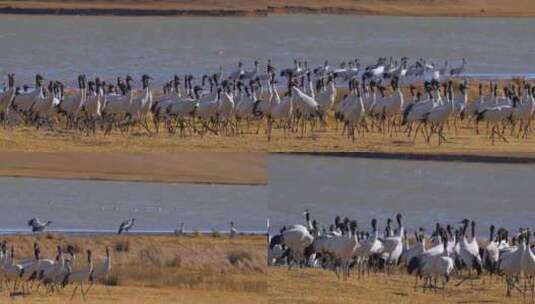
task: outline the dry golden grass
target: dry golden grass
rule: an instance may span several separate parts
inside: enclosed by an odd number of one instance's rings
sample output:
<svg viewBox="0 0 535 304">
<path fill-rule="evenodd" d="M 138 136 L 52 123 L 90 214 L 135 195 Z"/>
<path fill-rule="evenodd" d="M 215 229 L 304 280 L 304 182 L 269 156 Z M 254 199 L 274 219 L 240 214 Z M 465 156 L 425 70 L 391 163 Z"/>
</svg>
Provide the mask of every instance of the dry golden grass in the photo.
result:
<svg viewBox="0 0 535 304">
<path fill-rule="evenodd" d="M 514 293 L 512 298 L 505 298 L 505 285 L 496 277 L 491 278 L 485 275 L 482 279 L 471 282 L 466 282 L 457 287 L 452 286 L 461 280 L 457 277 L 452 277 L 445 290 L 432 291 L 428 290 L 424 293 L 421 288 L 414 290 L 414 277 L 397 271 L 393 274 L 389 275 L 381 273 L 372 275 L 360 279 L 353 277 L 348 280 L 338 280 L 333 272 L 314 269 L 293 269 L 289 271 L 284 267 L 270 267 L 268 271 L 268 295 L 273 303 L 329 303 L 333 304 L 344 303 L 418 303 L 426 304 L 431 303 L 525 303 L 523 296 L 518 293 Z"/>
<path fill-rule="evenodd" d="M 221 298 L 222 303 L 231 303 L 231 301 L 242 301 L 251 302 L 264 301 L 267 290 L 265 236 L 239 236 L 231 240 L 226 236 L 217 237 L 205 236 L 75 236 L 68 236 L 57 234 L 44 234 L 39 236 L 9 236 L 4 239 L 16 246 L 16 258 L 31 256 L 33 241 L 38 240 L 44 257 L 54 257 L 56 244 L 60 244 L 64 247 L 71 245 L 79 252 L 78 263 L 83 263 L 86 249 L 92 249 L 97 263 L 104 259 L 106 246 L 110 247 L 112 258 L 112 271 L 107 288 L 100 283 L 88 296 L 90 303 L 165 303 L 180 301 L 191 303 L 214 303 L 214 297 Z M 72 286 L 58 295 L 46 296 L 35 293 L 23 299 L 17 298 L 17 302 L 28 303 L 54 303 L 67 300 L 71 294 Z M 0 303 L 8 300 L 7 296 L 4 292 L 0 297 Z"/>
<path fill-rule="evenodd" d="M 32 127 L 17 127 L 13 130 L 0 129 L 0 151 L 57 152 L 61 151 L 66 152 L 145 152 L 184 152 L 188 151 L 235 152 L 245 151 L 250 152 L 267 152 L 268 144 L 264 137 L 251 134 L 231 137 L 208 134 L 202 138 L 198 135 L 185 137 L 163 133 L 150 135 L 140 130 L 131 132 L 126 135 L 115 132 L 107 136 L 99 133 L 95 136 L 87 136 L 77 131 L 66 131 L 62 128 L 55 130 L 37 130 Z"/>
<path fill-rule="evenodd" d="M 98 286 L 91 290 L 85 302 L 80 296 L 75 296 L 72 302 L 69 300 L 72 292 L 72 288 L 68 288 L 60 295 L 46 296 L 32 295 L 22 298 L 17 298 L 11 302 L 11 299 L 4 296 L 0 296 L 1 303 L 11 303 L 32 304 L 38 303 L 49 304 L 65 303 L 80 304 L 145 304 L 150 303 L 154 304 L 173 303 L 212 304 L 258 303 L 269 303 L 265 294 L 221 291 L 217 290 L 183 289 L 164 287 L 158 288 L 133 286 L 121 287 L 123 286 L 109 288 L 110 293 L 102 286 Z"/>
</svg>

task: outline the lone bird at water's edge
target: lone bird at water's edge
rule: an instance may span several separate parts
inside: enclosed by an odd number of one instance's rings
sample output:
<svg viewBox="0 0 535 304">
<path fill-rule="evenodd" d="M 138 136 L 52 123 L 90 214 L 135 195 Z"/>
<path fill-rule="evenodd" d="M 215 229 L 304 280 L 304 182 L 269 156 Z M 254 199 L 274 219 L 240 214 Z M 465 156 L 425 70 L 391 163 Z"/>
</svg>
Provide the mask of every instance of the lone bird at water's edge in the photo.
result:
<svg viewBox="0 0 535 304">
<path fill-rule="evenodd" d="M 185 225 L 182 221 L 182 224 L 181 222 L 178 229 L 177 227 L 174 231 L 174 234 L 178 236 L 183 235 L 184 233 L 184 229 Z"/>
<path fill-rule="evenodd" d="M 39 218 L 35 217 L 28 221 L 28 226 L 32 227 L 32 232 L 41 232 L 45 230 L 47 226 L 51 225 L 52 223 L 51 221 L 43 222 L 40 221 Z"/>
<path fill-rule="evenodd" d="M 122 222 L 118 230 L 118 234 L 120 234 L 124 231 L 127 232 L 134 226 L 136 218 L 135 220 L 135 218 L 131 218 L 133 219 L 126 220 Z"/>
<path fill-rule="evenodd" d="M 234 225 L 234 223 L 232 220 L 230 223 L 230 238 L 234 238 L 237 234 L 238 232 Z"/>
</svg>

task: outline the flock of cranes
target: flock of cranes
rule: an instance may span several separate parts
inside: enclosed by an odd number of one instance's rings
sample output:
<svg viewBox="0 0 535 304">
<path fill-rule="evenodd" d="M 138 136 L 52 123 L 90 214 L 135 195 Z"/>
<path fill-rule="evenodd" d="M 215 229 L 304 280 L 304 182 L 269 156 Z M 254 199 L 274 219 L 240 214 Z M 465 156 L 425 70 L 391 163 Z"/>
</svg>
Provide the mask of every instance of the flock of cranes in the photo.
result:
<svg viewBox="0 0 535 304">
<path fill-rule="evenodd" d="M 42 75 L 36 75 L 34 88 L 15 86 L 15 74 L 8 74 L 8 85 L 0 94 L 0 119 L 5 127 L 21 124 L 80 130 L 92 135 L 101 130 L 105 135 L 117 129 L 124 134 L 134 126 L 142 126 L 148 133 L 159 132 L 162 124 L 169 133 L 179 132 L 182 136 L 198 134 L 238 135 L 248 131 L 253 123 L 258 134 L 261 128 L 270 141 L 275 129 L 281 130 L 285 138 L 293 133 L 303 136 L 309 132 L 326 130 L 329 126 L 328 121 L 333 120 L 344 125 L 339 132 L 353 140 L 370 132 L 394 135 L 404 132 L 408 136 L 422 134 L 427 142 L 436 134 L 440 144 L 447 141 L 444 131 L 445 127 L 449 130 L 461 121 L 467 121 L 479 133 L 478 123 L 486 121 L 488 134 L 494 143 L 496 136 L 506 141 L 505 132 L 507 127 L 519 137 L 528 137 L 535 106 L 535 87 L 526 82 L 499 87 L 497 83 L 479 83 L 479 95 L 471 100 L 468 81 L 460 82 L 454 78 L 461 76 L 465 69 L 466 61 L 456 68 L 449 68 L 448 63 L 438 66 L 420 59 L 410 65 L 407 57 L 398 60 L 379 58 L 376 64 L 362 68 L 358 59 L 333 68 L 327 62 L 315 68 L 309 68 L 308 63 L 295 60 L 293 67 L 278 70 L 269 60 L 265 69 L 260 69 L 258 61 L 254 61 L 254 68 L 246 71 L 239 62 L 238 69 L 225 74 L 221 68 L 215 73 L 198 77 L 188 74 L 180 78 L 177 74 L 164 84 L 162 91 L 152 89 L 151 76 L 141 76 L 141 90 L 134 89 L 134 79 L 128 75 L 124 78 L 119 77 L 111 84 L 98 77 L 89 80 L 85 75 L 78 75 L 78 89 L 66 89 L 62 82 L 50 79 L 47 86 Z M 343 93 L 339 86 L 348 84 Z"/>
<path fill-rule="evenodd" d="M 46 294 L 50 294 L 58 292 L 63 288 L 69 285 L 75 286 L 71 297 L 71 301 L 79 289 L 84 301 L 86 295 L 96 281 L 104 279 L 110 274 L 112 265 L 110 250 L 106 246 L 106 256 L 104 261 L 95 264 L 91 250 L 87 250 L 86 254 L 86 258 L 77 263 L 77 257 L 74 248 L 71 246 L 64 247 L 60 245 L 57 246 L 57 252 L 56 256 L 50 259 L 42 257 L 40 247 L 38 243 L 34 243 L 33 248 L 33 256 L 26 258 L 18 258 L 15 245 L 9 244 L 4 240 L 0 245 L 0 279 L 2 286 L 10 291 L 11 295 L 24 294 L 28 294 L 32 291 L 38 292 L 42 286 L 45 288 Z M 88 286 L 84 290 L 84 282 Z"/>
<path fill-rule="evenodd" d="M 506 284 L 506 293 L 509 297 L 514 289 L 524 293 L 535 292 L 535 255 L 530 240 L 532 231 L 528 228 L 521 228 L 514 234 L 503 228 L 497 228 L 492 224 L 489 230 L 490 234 L 487 241 L 477 241 L 476 222 L 465 218 L 459 222 L 460 226 L 438 223 L 428 235 L 423 227 L 414 232 L 414 237 L 409 241 L 409 234 L 403 224 L 404 218 L 400 213 L 395 216 L 396 228 L 392 226 L 393 220 L 387 219 L 384 231 L 380 231 L 377 218 L 371 219 L 371 231 L 358 225 L 356 220 L 337 216 L 327 228 L 315 220 L 311 220 L 310 213 L 306 210 L 304 223 L 282 228 L 278 234 L 272 235 L 268 234 L 268 266 L 283 265 L 333 270 L 339 278 L 347 279 L 354 272 L 360 277 L 372 272 L 385 271 L 390 274 L 394 269 L 404 269 L 407 273 L 416 277 L 415 288 L 417 288 L 419 277 L 424 279 L 423 288 L 439 288 L 438 280 L 442 280 L 444 289 L 453 274 L 463 278 L 456 286 L 469 279 L 476 279 L 485 272 L 503 278 Z"/>
<path fill-rule="evenodd" d="M 11 295 L 26 295 L 34 291 L 38 293 L 43 286 L 47 295 L 55 293 L 69 285 L 75 286 L 71 297 L 71 301 L 79 290 L 84 300 L 87 294 L 94 284 L 100 280 L 107 278 L 111 271 L 111 260 L 110 249 L 106 247 L 106 255 L 102 263 L 94 263 L 93 255 L 91 250 L 87 250 L 85 259 L 77 263 L 75 249 L 71 246 L 57 246 L 57 253 L 55 257 L 49 259 L 42 257 L 40 246 L 36 241 L 33 246 L 33 256 L 26 258 L 17 258 L 16 248 L 14 244 L 10 246 L 6 240 L 0 243 L 0 280 L 1 286 L 9 291 Z M 30 226 L 33 232 L 43 232 L 53 222 L 49 221 L 45 222 L 35 217 L 28 221 L 28 226 Z M 121 222 L 117 233 L 121 234 L 128 231 L 134 226 L 136 219 L 132 218 Z M 235 238 L 239 233 L 231 220 L 229 231 L 229 238 Z M 184 235 L 184 223 L 181 223 L 179 228 L 175 229 L 174 235 Z"/>
</svg>

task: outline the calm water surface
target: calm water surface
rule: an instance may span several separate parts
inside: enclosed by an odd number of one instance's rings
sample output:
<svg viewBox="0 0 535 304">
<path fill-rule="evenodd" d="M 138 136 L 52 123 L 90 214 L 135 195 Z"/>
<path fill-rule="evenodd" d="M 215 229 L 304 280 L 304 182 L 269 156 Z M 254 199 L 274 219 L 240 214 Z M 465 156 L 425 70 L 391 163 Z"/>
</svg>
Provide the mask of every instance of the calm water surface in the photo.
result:
<svg viewBox="0 0 535 304">
<path fill-rule="evenodd" d="M 240 231 L 265 231 L 265 224 L 267 201 L 267 186 L 241 186 L 219 185 L 137 183 L 125 182 L 80 181 L 0 177 L 0 203 L 2 207 L 0 214 L 0 230 L 27 229 L 26 222 L 32 217 L 37 216 L 43 220 L 52 220 L 52 229 L 83 230 L 115 230 L 122 220 L 133 217 L 137 219 L 135 230 L 156 231 L 172 231 L 177 227 L 179 222 L 184 222 L 186 230 L 213 230 L 228 231 L 229 223 L 232 219 Z"/>
<path fill-rule="evenodd" d="M 357 57 L 366 63 L 374 62 L 378 56 L 408 56 L 413 59 L 423 57 L 441 61 L 447 59 L 456 67 L 463 56 L 469 61 L 468 73 L 504 74 L 509 73 L 535 73 L 535 18 L 471 18 L 409 17 L 308 15 L 271 16 L 267 18 L 201 18 L 72 16 L 40 16 L 2 15 L 0 19 L 0 74 L 4 75 L 9 71 L 15 72 L 20 83 L 30 81 L 36 72 L 41 72 L 54 79 L 73 80 L 79 72 L 107 77 L 127 74 L 139 75 L 145 71 L 160 82 L 175 73 L 215 71 L 221 64 L 228 70 L 241 60 L 250 67 L 256 58 L 265 63 L 266 58 L 272 58 L 276 64 L 290 64 L 294 58 L 306 59 L 318 64 L 329 58 L 332 63 Z"/>
</svg>

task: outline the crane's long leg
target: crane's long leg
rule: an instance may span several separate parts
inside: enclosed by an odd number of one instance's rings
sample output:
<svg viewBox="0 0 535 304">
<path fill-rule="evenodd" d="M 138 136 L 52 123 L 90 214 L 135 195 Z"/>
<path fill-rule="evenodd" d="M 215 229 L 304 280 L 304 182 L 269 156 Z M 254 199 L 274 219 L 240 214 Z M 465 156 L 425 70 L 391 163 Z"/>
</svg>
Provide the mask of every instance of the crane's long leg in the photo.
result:
<svg viewBox="0 0 535 304">
<path fill-rule="evenodd" d="M 78 287 L 78 285 L 76 285 L 71 296 L 70 301 L 72 301 L 77 291 Z"/>
</svg>

